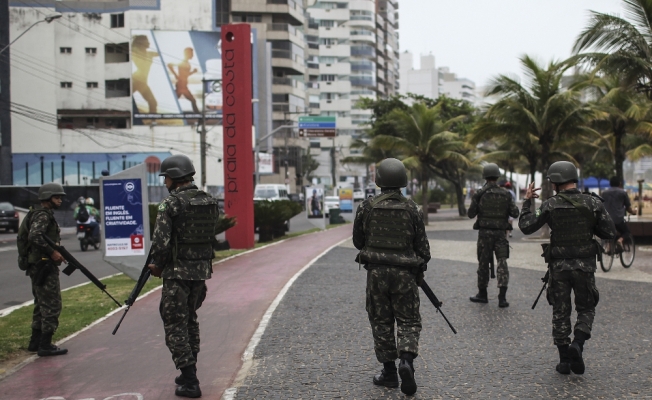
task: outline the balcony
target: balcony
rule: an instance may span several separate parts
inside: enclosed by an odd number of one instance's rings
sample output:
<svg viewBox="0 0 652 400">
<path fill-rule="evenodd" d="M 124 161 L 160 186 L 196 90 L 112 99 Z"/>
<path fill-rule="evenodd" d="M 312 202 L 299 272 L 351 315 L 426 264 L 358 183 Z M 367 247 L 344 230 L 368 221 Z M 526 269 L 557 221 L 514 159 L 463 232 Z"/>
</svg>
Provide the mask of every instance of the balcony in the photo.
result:
<svg viewBox="0 0 652 400">
<path fill-rule="evenodd" d="M 294 95 L 298 97 L 305 97 L 305 86 L 303 82 L 293 79 L 285 77 L 273 77 L 272 82 L 272 94 L 290 94 Z"/>
<path fill-rule="evenodd" d="M 371 87 L 375 88 L 376 86 L 376 80 L 374 77 L 358 76 L 350 76 L 350 81 L 352 86 L 365 87 Z"/>
<path fill-rule="evenodd" d="M 319 45 L 319 55 L 322 56 L 345 57 L 351 56 L 351 47 L 348 45 Z"/>
<path fill-rule="evenodd" d="M 319 74 L 324 75 L 350 75 L 351 71 L 351 65 L 348 63 L 335 63 L 331 64 L 319 64 Z"/>
<path fill-rule="evenodd" d="M 320 20 L 345 21 L 349 21 L 350 15 L 349 9 L 332 9 L 314 8 L 309 9 L 311 19 Z"/>
<path fill-rule="evenodd" d="M 376 55 L 376 51 L 374 47 L 365 45 L 359 45 L 355 46 L 351 46 L 350 49 L 350 56 L 369 57 L 375 57 Z"/>
<path fill-rule="evenodd" d="M 351 99 L 339 99 L 337 100 L 320 100 L 320 111 L 351 111 Z"/>
<path fill-rule="evenodd" d="M 290 0 L 248 0 L 246 1 L 231 1 L 231 12 L 234 13 L 270 14 L 285 14 L 293 19 L 293 25 L 303 25 L 305 22 L 304 10 L 300 1 Z"/>
<path fill-rule="evenodd" d="M 290 41 L 298 45 L 303 47 L 305 43 L 304 34 L 294 26 L 289 24 L 279 23 L 268 23 L 267 26 L 267 40 L 277 40 Z"/>
<path fill-rule="evenodd" d="M 303 57 L 299 54 L 295 53 L 290 50 L 276 49 L 272 49 L 272 67 L 277 68 L 281 68 L 289 70 L 289 75 L 305 74 L 305 61 Z"/>
<path fill-rule="evenodd" d="M 347 27 L 319 27 L 319 38 L 345 39 L 349 39 L 350 35 L 350 29 Z"/>
<path fill-rule="evenodd" d="M 320 91 L 327 93 L 351 93 L 351 81 L 333 81 L 331 82 L 320 82 Z"/>
</svg>

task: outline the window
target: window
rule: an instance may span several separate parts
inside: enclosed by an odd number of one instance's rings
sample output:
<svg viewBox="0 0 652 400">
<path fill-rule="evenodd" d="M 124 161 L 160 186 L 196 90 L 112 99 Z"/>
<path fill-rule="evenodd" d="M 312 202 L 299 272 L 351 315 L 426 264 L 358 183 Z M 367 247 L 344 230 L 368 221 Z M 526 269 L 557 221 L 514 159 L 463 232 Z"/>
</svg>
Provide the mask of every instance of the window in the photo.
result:
<svg viewBox="0 0 652 400">
<path fill-rule="evenodd" d="M 97 52 L 97 48 L 93 47 L 86 47 L 85 50 L 86 54 L 93 55 L 95 55 Z"/>
<path fill-rule="evenodd" d="M 216 28 L 226 24 L 229 24 L 230 4 L 230 0 L 215 0 L 215 22 Z"/>
<path fill-rule="evenodd" d="M 121 14 L 111 14 L 111 28 L 117 28 L 124 27 L 124 13 L 119 13 Z"/>
<path fill-rule="evenodd" d="M 87 88 L 98 88 L 98 82 L 87 82 Z"/>
<path fill-rule="evenodd" d="M 105 125 L 108 127 L 119 129 L 126 129 L 127 127 L 127 119 L 125 118 L 106 118 L 105 121 Z"/>
<path fill-rule="evenodd" d="M 105 88 L 106 92 L 105 97 L 107 98 L 124 97 L 130 97 L 130 79 L 119 79 L 117 80 L 105 80 Z"/>
<path fill-rule="evenodd" d="M 72 88 L 72 82 L 60 82 L 61 89 L 62 88 Z"/>
<path fill-rule="evenodd" d="M 60 53 L 65 54 L 71 54 L 72 52 L 72 48 L 70 47 L 60 47 Z"/>
<path fill-rule="evenodd" d="M 69 117 L 59 117 L 58 120 L 58 128 L 61 129 L 73 129 L 73 118 Z"/>
<path fill-rule="evenodd" d="M 330 82 L 335 81 L 335 75 L 330 75 L 331 74 L 327 75 L 320 75 L 320 81 L 325 81 Z"/>
<path fill-rule="evenodd" d="M 98 123 L 99 125 L 99 118 L 97 117 L 88 117 L 90 118 L 86 118 L 86 126 L 89 127 L 94 128 Z"/>
<path fill-rule="evenodd" d="M 105 63 L 118 63 L 129 62 L 129 43 L 111 43 L 105 45 Z"/>
<path fill-rule="evenodd" d="M 331 20 L 323 20 L 319 21 L 319 26 L 322 27 L 330 28 L 335 26 L 335 21 Z"/>
<path fill-rule="evenodd" d="M 258 23 L 262 22 L 262 15 L 234 15 L 233 18 L 233 22 L 239 22 Z"/>
<path fill-rule="evenodd" d="M 332 38 L 320 38 L 320 40 L 319 44 L 324 45 L 335 45 L 337 44 L 337 40 Z"/>
</svg>

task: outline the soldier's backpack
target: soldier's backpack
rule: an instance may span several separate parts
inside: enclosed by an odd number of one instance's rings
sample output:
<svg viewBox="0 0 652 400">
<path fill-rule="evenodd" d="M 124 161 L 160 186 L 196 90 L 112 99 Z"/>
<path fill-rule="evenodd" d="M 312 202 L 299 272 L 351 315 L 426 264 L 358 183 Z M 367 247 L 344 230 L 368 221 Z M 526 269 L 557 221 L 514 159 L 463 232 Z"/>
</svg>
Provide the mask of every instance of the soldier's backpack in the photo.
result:
<svg viewBox="0 0 652 400">
<path fill-rule="evenodd" d="M 29 266 L 28 261 L 28 257 L 30 248 L 30 244 L 28 241 L 29 228 L 31 224 L 31 220 L 33 216 L 33 211 L 30 207 L 30 210 L 21 223 L 18 232 L 17 240 L 18 258 L 18 265 L 19 269 L 25 271 Z"/>
<path fill-rule="evenodd" d="M 90 216 L 88 210 L 84 204 L 80 204 L 77 216 L 77 220 L 82 223 L 86 223 L 89 220 Z"/>
</svg>

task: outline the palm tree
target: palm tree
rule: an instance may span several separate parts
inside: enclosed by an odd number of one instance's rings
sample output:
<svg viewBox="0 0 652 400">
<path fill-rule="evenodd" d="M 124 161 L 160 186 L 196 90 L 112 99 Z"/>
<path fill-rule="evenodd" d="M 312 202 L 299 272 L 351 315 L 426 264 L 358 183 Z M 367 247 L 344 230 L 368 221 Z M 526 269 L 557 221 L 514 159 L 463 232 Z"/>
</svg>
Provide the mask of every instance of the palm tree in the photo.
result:
<svg viewBox="0 0 652 400">
<path fill-rule="evenodd" d="M 587 61 L 596 67 L 596 70 L 602 70 L 610 74 L 621 75 L 627 85 L 637 90 L 645 92 L 648 98 L 652 99 L 652 0 L 623 0 L 625 11 L 625 18 L 593 11 L 589 24 L 576 40 L 573 51 L 576 55 L 575 61 Z"/>
<path fill-rule="evenodd" d="M 611 158 L 617 177 L 623 182 L 623 166 L 626 151 L 625 140 L 627 135 L 638 134 L 647 137 L 651 134 L 651 126 L 648 121 L 652 105 L 643 95 L 632 90 L 620 76 L 608 75 L 603 77 L 588 78 L 573 87 L 580 90 L 586 88 L 595 99 L 590 105 L 595 112 L 593 119 L 593 125 L 599 133 L 594 144 L 596 150 L 595 155 L 599 156 L 599 152 L 607 152 Z"/>
<path fill-rule="evenodd" d="M 424 223 L 428 225 L 428 184 L 438 163 L 446 161 L 469 164 L 468 159 L 462 154 L 465 144 L 456 133 L 449 131 L 450 127 L 462 121 L 466 116 L 458 116 L 444 121 L 441 116 L 442 110 L 442 103 L 429 108 L 424 103 L 416 103 L 406 109 L 396 109 L 391 112 L 389 120 L 393 121 L 398 136 L 383 134 L 374 136 L 369 145 L 373 149 L 380 149 L 384 151 L 393 151 L 399 154 L 405 166 L 416 173 L 421 184 L 424 216 Z"/>
<path fill-rule="evenodd" d="M 488 95 L 498 95 L 502 98 L 487 109 L 471 137 L 471 143 L 494 139 L 502 143 L 508 143 L 528 161 L 532 180 L 537 169 L 545 175 L 552 160 L 565 159 L 573 160 L 564 147 L 559 144 L 585 134 L 591 130 L 584 125 L 592 110 L 582 105 L 580 92 L 576 90 L 562 90 L 561 83 L 563 75 L 572 65 L 566 62 L 550 62 L 547 66 L 543 66 L 527 55 L 520 58 L 527 80 L 525 86 L 517 79 L 502 75 L 496 78 L 491 84 Z M 542 197 L 547 198 L 551 193 L 550 186 L 544 181 Z"/>
</svg>

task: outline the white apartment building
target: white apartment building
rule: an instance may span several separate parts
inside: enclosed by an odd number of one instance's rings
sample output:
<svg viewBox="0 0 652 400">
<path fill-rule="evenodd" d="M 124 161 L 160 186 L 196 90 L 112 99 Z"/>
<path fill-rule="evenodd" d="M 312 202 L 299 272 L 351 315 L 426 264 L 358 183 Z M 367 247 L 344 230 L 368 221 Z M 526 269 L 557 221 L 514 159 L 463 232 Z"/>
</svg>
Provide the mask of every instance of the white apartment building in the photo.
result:
<svg viewBox="0 0 652 400">
<path fill-rule="evenodd" d="M 421 65 L 419 69 L 414 68 L 412 53 L 406 51 L 400 54 L 401 72 L 399 93 L 404 94 L 411 93 L 424 96 L 433 99 L 437 99 L 440 95 L 445 95 L 450 98 L 469 101 L 474 104 L 476 103 L 476 87 L 474 82 L 466 78 L 458 78 L 456 74 L 451 72 L 448 67 L 436 67 L 434 55 L 421 55 L 420 60 Z"/>
<path fill-rule="evenodd" d="M 167 120 L 145 125 L 132 125 L 132 115 L 137 109 L 136 100 L 132 100 L 131 83 L 135 68 L 131 61 L 130 48 L 134 40 L 133 31 L 140 30 L 149 36 L 150 53 L 156 38 L 160 41 L 163 36 L 155 36 L 152 30 L 181 32 L 182 37 L 196 31 L 215 32 L 214 0 L 196 0 L 64 1 L 42 0 L 36 2 L 24 1 L 10 3 L 10 34 L 12 39 L 24 32 L 30 25 L 57 11 L 64 15 L 57 21 L 37 25 L 11 46 L 12 129 L 14 185 L 36 185 L 54 180 L 70 185 L 90 184 L 106 169 L 113 173 L 136 164 L 144 163 L 148 165 L 150 185 L 159 185 L 158 168 L 161 160 L 172 154 L 182 153 L 191 157 L 200 177 L 200 138 L 196 119 L 171 125 Z M 221 125 L 208 126 L 207 141 L 207 187 L 218 194 L 223 187 L 222 138 Z M 171 57 L 165 43 L 156 43 L 161 53 L 150 58 L 150 77 L 174 66 L 162 64 Z M 191 105 L 190 100 L 158 97 L 158 109 Z M 196 89 L 197 81 L 208 74 L 207 61 L 193 65 L 198 74 L 188 80 L 188 86 Z M 152 91 L 157 95 L 157 87 L 151 86 Z M 195 63 L 197 53 L 189 60 Z"/>
</svg>

